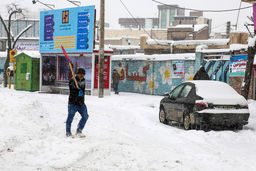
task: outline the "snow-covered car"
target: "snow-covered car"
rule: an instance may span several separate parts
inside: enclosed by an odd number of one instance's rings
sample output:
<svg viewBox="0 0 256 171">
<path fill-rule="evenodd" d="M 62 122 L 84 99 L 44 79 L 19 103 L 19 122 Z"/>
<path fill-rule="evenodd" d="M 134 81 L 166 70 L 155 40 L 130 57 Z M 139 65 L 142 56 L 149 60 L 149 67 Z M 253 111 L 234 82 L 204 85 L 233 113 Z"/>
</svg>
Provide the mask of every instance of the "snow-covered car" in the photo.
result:
<svg viewBox="0 0 256 171">
<path fill-rule="evenodd" d="M 185 82 L 176 87 L 171 93 L 165 94 L 165 97 L 161 100 L 160 105 L 159 118 L 160 122 L 165 124 L 175 122 L 182 124 L 185 130 L 192 129 L 201 129 L 205 130 L 212 129 L 242 129 L 244 125 L 248 124 L 249 115 L 250 115 L 247 102 L 245 98 L 237 93 L 234 89 L 227 84 L 219 81 L 211 81 L 199 80 L 197 81 L 191 81 Z"/>
</svg>

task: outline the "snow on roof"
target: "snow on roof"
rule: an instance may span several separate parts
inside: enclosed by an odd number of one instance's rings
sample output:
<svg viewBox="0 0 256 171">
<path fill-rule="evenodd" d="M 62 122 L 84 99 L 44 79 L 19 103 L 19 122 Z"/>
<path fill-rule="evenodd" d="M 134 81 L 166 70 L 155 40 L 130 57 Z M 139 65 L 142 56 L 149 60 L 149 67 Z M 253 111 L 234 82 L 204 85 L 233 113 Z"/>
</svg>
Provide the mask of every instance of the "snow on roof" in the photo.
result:
<svg viewBox="0 0 256 171">
<path fill-rule="evenodd" d="M 104 45 L 104 51 L 113 51 L 113 49 L 111 49 L 109 45 Z M 95 45 L 95 49 L 94 50 L 98 51 L 99 49 L 99 45 Z"/>
<path fill-rule="evenodd" d="M 41 57 L 41 53 L 40 55 L 39 51 L 17 51 L 17 55 L 22 54 L 20 53 L 24 53 L 28 55 L 33 58 L 40 58 Z M 0 51 L 0 57 L 6 58 L 7 56 L 7 52 L 6 51 L 2 51 L 1 53 Z"/>
<path fill-rule="evenodd" d="M 147 42 L 149 44 L 159 44 L 166 45 L 170 44 L 175 45 L 227 45 L 229 43 L 230 39 L 216 39 L 200 40 L 183 40 L 179 41 L 167 40 L 162 40 L 148 39 Z"/>
<path fill-rule="evenodd" d="M 248 49 L 248 45 L 246 44 L 232 44 L 230 45 L 230 49 L 231 51 L 242 50 L 242 49 L 247 50 Z"/>
<path fill-rule="evenodd" d="M 110 48 L 120 50 L 136 49 L 140 49 L 140 46 L 126 45 L 109 45 Z"/>
<path fill-rule="evenodd" d="M 244 97 L 238 94 L 232 87 L 227 84 L 223 82 L 210 80 L 200 80 L 196 81 L 187 81 L 195 84 L 196 88 L 196 94 L 201 97 L 208 103 L 218 104 L 227 105 L 238 105 L 236 104 L 243 105 L 247 105 L 247 102 Z"/>
<path fill-rule="evenodd" d="M 196 24 L 198 25 L 194 25 L 194 31 L 197 32 L 206 27 L 208 27 L 208 25 L 206 24 Z"/>
<path fill-rule="evenodd" d="M 197 32 L 205 27 L 209 26 L 206 24 L 197 24 L 193 26 L 194 25 L 187 24 L 189 25 L 178 25 L 170 27 L 168 28 L 194 28 L 194 31 Z"/>
<path fill-rule="evenodd" d="M 176 60 L 195 60 L 195 53 L 186 53 L 184 54 L 159 54 L 149 55 L 141 54 L 123 55 L 113 55 L 112 58 L 113 61 L 117 60 L 121 60 L 125 59 L 128 60 L 150 60 L 159 61 Z"/>
<path fill-rule="evenodd" d="M 105 38 L 105 40 L 115 40 L 128 39 L 138 39 L 139 41 L 139 38 L 137 37 L 124 36 L 122 37 L 117 37 L 109 38 Z"/>
<path fill-rule="evenodd" d="M 244 50 L 247 51 L 248 47 L 248 45 L 242 44 L 232 44 L 231 43 L 230 48 L 224 49 L 208 49 L 208 46 L 204 45 L 197 46 L 196 51 L 196 52 L 207 53 L 226 53 L 234 51 Z"/>
<path fill-rule="evenodd" d="M 33 58 L 40 58 L 41 57 L 41 53 L 40 55 L 39 51 L 18 51 L 16 56 L 22 53 L 23 53 Z"/>
</svg>

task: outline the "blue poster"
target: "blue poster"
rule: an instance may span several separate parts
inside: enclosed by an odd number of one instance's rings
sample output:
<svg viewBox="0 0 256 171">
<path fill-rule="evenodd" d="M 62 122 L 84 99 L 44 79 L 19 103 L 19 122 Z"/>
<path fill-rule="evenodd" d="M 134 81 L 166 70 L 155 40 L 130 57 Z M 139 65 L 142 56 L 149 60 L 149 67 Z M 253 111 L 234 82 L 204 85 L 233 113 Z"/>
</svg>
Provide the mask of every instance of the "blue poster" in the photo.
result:
<svg viewBox="0 0 256 171">
<path fill-rule="evenodd" d="M 94 19 L 95 11 L 94 13 L 95 6 L 87 6 L 83 7 L 68 8 L 57 10 L 41 11 L 40 14 L 40 53 L 62 53 L 61 46 L 62 44 L 68 53 L 90 53 L 93 51 L 94 31 Z"/>
<path fill-rule="evenodd" d="M 244 77 L 247 63 L 247 55 L 245 54 L 241 55 L 235 55 L 231 56 L 230 61 L 229 72 L 229 76 L 239 76 Z"/>
</svg>

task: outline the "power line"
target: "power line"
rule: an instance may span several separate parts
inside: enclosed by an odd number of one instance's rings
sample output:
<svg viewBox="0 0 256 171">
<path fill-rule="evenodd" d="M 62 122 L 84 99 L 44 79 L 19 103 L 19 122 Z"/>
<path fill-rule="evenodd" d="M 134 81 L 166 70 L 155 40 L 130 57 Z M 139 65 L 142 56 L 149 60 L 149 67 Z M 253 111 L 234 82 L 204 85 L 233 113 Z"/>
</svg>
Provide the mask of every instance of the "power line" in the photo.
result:
<svg viewBox="0 0 256 171">
<path fill-rule="evenodd" d="M 120 1 L 126 10 L 133 19 L 137 24 L 138 26 L 142 26 L 140 24 L 133 15 L 128 8 L 123 2 L 122 0 L 120 0 Z M 146 31 L 144 27 L 141 27 L 148 36 L 152 39 L 158 44 L 159 44 L 157 40 L 152 38 L 150 34 Z"/>
<path fill-rule="evenodd" d="M 253 7 L 251 6 L 249 6 L 241 8 L 230 9 L 218 10 L 201 10 L 189 8 L 185 8 L 172 5 L 169 5 L 162 2 L 156 0 L 152 0 L 152 1 L 162 5 L 173 7 L 180 9 L 189 10 L 203 12 L 226 12 L 237 11 L 246 9 L 251 8 Z"/>
</svg>

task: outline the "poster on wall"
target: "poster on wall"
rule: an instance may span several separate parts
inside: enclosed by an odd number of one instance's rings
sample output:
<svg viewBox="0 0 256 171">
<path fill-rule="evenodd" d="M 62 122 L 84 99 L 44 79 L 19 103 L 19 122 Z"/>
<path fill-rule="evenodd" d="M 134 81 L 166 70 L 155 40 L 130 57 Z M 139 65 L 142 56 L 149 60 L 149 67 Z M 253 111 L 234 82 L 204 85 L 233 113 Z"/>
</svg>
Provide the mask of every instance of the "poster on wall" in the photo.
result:
<svg viewBox="0 0 256 171">
<path fill-rule="evenodd" d="M 175 61 L 172 61 L 172 78 L 184 78 L 185 74 L 184 73 L 184 61 L 179 60 L 177 61 L 173 60 Z"/>
<path fill-rule="evenodd" d="M 231 56 L 230 61 L 229 70 L 229 74 L 230 72 L 229 76 L 238 76 L 243 77 L 245 74 L 247 59 L 247 55 L 245 54 L 241 55 L 237 55 Z"/>
<path fill-rule="evenodd" d="M 110 69 L 110 58 L 109 56 L 105 56 L 104 59 L 104 89 L 108 89 L 109 88 L 109 84 L 110 78 L 109 79 Z M 95 66 L 94 81 L 94 88 L 97 89 L 98 87 L 98 82 L 99 66 L 99 57 L 97 54 L 95 57 Z"/>
<path fill-rule="evenodd" d="M 42 85 L 48 86 L 51 85 L 55 85 L 56 75 L 56 57 L 54 56 L 43 56 L 42 59 Z"/>
<path fill-rule="evenodd" d="M 40 53 L 62 53 L 61 46 L 62 44 L 68 53 L 77 52 L 93 52 L 94 30 L 94 20 L 95 6 L 86 6 L 82 7 L 68 8 L 56 10 L 41 11 L 40 14 Z"/>
<path fill-rule="evenodd" d="M 86 84 L 85 88 L 87 89 L 91 89 L 91 83 L 92 65 L 92 57 L 90 56 L 78 56 L 74 57 L 70 57 L 70 61 L 73 68 L 74 73 L 76 73 L 79 67 L 80 68 L 84 68 L 86 73 L 85 76 L 85 84 Z M 58 82 L 58 86 L 68 86 L 68 83 L 71 78 L 72 78 L 72 74 L 68 66 L 68 63 L 66 57 L 62 56 L 59 56 L 59 65 Z"/>
</svg>

